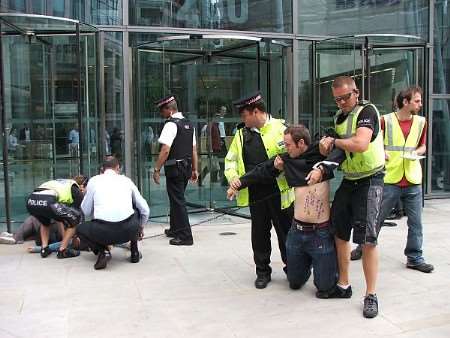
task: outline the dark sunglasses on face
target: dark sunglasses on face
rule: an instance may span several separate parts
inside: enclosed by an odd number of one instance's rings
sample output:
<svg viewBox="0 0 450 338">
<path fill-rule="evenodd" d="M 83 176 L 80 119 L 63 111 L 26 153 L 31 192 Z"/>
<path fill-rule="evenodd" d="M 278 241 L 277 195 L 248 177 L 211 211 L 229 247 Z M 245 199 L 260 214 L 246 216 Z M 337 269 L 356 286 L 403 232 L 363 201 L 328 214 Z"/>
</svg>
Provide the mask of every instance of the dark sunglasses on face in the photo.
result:
<svg viewBox="0 0 450 338">
<path fill-rule="evenodd" d="M 351 91 L 353 92 L 350 92 L 344 95 L 340 96 L 338 96 L 334 97 L 335 102 L 345 101 L 349 100 L 351 96 L 355 91 Z"/>
</svg>

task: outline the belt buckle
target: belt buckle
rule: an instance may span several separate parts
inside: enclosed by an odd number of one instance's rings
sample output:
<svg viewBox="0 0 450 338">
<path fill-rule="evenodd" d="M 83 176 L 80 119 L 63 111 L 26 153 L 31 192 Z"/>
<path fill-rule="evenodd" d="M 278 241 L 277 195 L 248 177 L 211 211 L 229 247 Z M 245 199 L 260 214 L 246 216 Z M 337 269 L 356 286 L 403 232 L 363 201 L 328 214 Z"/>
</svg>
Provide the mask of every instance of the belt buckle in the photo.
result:
<svg viewBox="0 0 450 338">
<path fill-rule="evenodd" d="M 303 231 L 303 225 L 299 224 L 297 224 L 297 228 L 299 231 Z"/>
</svg>

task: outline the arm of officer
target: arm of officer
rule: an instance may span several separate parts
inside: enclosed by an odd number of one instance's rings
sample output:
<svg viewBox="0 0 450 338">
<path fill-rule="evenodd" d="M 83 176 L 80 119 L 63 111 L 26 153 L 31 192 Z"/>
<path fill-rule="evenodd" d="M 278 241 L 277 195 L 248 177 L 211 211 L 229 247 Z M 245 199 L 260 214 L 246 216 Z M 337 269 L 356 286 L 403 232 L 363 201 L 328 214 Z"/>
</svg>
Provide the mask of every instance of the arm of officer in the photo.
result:
<svg viewBox="0 0 450 338">
<path fill-rule="evenodd" d="M 239 143 L 238 139 L 241 132 L 242 131 L 238 130 L 235 135 L 230 146 L 224 161 L 225 166 L 224 173 L 225 176 L 230 184 L 235 179 L 239 179 L 239 175 L 237 171 L 238 161 L 238 147 L 239 147 L 238 143 Z"/>
<path fill-rule="evenodd" d="M 270 180 L 277 177 L 280 173 L 280 171 L 274 167 L 274 161 L 275 157 L 261 163 L 256 166 L 251 170 L 239 178 L 241 184 L 238 190 L 243 189 L 251 185 L 260 183 L 264 183 L 264 181 Z"/>
<path fill-rule="evenodd" d="M 133 202 L 137 209 L 139 210 L 141 219 L 140 220 L 140 225 L 143 226 L 147 223 L 149 216 L 150 212 L 149 207 L 147 201 L 143 198 L 138 189 L 132 181 L 130 180 L 132 192 L 132 196 Z"/>
<path fill-rule="evenodd" d="M 93 201 L 94 193 L 94 185 L 91 180 L 87 185 L 86 190 L 86 192 L 83 199 L 81 203 L 81 209 L 85 217 L 90 217 L 93 215 L 94 207 L 94 199 Z"/>
<path fill-rule="evenodd" d="M 196 182 L 198 178 L 198 161 L 197 146 L 195 145 L 193 145 L 192 158 L 192 170 L 191 181 Z"/>
</svg>

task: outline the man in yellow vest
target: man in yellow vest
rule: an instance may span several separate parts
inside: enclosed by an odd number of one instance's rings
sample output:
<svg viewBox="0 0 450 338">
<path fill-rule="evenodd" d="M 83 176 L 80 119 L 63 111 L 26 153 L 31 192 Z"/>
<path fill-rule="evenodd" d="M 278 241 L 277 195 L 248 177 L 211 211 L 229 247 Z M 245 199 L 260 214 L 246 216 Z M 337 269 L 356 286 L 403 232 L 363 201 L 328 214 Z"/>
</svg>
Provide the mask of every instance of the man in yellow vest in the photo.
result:
<svg viewBox="0 0 450 338">
<path fill-rule="evenodd" d="M 407 257 L 406 267 L 426 273 L 431 273 L 434 269 L 433 265 L 425 263 L 422 253 L 423 236 L 421 215 L 422 211 L 422 170 L 419 157 L 426 153 L 426 121 L 424 117 L 417 115 L 422 107 L 422 91 L 420 87 L 412 86 L 400 92 L 395 100 L 399 111 L 383 116 L 381 120 L 381 125 L 384 132 L 384 145 L 386 156 L 386 172 L 383 199 L 380 216 L 380 226 L 400 199 L 403 203 L 403 207 L 408 218 L 407 222 L 408 228 L 407 244 L 404 253 Z M 363 255 L 359 246 L 352 253 L 352 260 L 359 259 Z"/>
<path fill-rule="evenodd" d="M 363 255 L 363 267 L 366 283 L 366 293 L 364 301 L 363 314 L 365 318 L 372 318 L 378 315 L 378 301 L 375 291 L 378 268 L 377 239 L 377 226 L 383 191 L 383 181 L 385 160 L 384 156 L 383 141 L 378 110 L 373 104 L 358 102 L 359 92 L 353 79 L 347 76 L 340 76 L 333 81 L 332 88 L 334 99 L 339 108 L 335 118 L 335 129 L 340 138 L 336 139 L 331 137 L 323 138 L 320 143 L 324 153 L 329 152 L 334 147 L 344 150 L 346 154 L 346 158 L 340 167 L 344 174 L 344 178 L 334 197 L 331 214 L 332 225 L 334 229 L 339 269 L 339 279 L 334 292 L 327 294 L 323 293 L 321 298 L 341 298 L 346 294 L 351 294 L 351 288 L 349 280 L 350 246 L 349 242 L 352 229 L 353 229 L 353 242 L 362 245 Z"/>
<path fill-rule="evenodd" d="M 251 217 L 251 238 L 257 277 L 255 281 L 255 288 L 264 289 L 271 280 L 271 274 L 272 270 L 270 266 L 271 247 L 270 232 L 273 224 L 277 234 L 282 261 L 286 264 L 286 238 L 293 215 L 293 207 L 294 195 L 293 190 L 289 187 L 283 174 L 278 177 L 267 181 L 266 183 L 244 189 L 237 194 L 237 206 L 249 206 Z M 236 190 L 239 188 L 239 179 L 242 175 L 251 170 L 259 164 L 285 151 L 283 138 L 285 127 L 283 120 L 274 118 L 268 114 L 260 92 L 233 102 L 239 111 L 242 120 L 245 126 L 237 130 L 225 159 L 225 175 L 231 187 Z"/>
<path fill-rule="evenodd" d="M 67 258 L 79 256 L 79 251 L 69 247 L 69 242 L 76 232 L 76 226 L 81 222 L 81 212 L 79 209 L 83 198 L 84 188 L 87 184 L 88 178 L 84 176 L 80 175 L 73 179 L 61 179 L 53 180 L 43 183 L 31 193 L 27 200 L 27 208 L 28 212 L 39 220 L 43 224 L 40 228 L 40 232 L 42 247 L 40 254 L 43 259 L 52 254 L 48 245 L 49 241 L 51 219 L 63 223 L 66 228 L 64 231 L 62 242 L 57 254 L 57 258 Z"/>
</svg>

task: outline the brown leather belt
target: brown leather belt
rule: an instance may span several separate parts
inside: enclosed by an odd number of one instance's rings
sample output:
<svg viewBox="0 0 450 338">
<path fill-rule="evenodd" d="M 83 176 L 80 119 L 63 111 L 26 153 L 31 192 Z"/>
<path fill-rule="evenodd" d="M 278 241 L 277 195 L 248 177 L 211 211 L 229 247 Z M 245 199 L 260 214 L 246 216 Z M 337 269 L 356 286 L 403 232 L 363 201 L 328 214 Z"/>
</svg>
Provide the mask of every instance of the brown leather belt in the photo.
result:
<svg viewBox="0 0 450 338">
<path fill-rule="evenodd" d="M 321 229 L 329 227 L 329 221 L 327 221 L 320 223 L 310 223 L 301 221 L 294 219 L 293 219 L 292 223 L 292 227 L 300 231 L 314 231 L 318 229 Z"/>
</svg>

